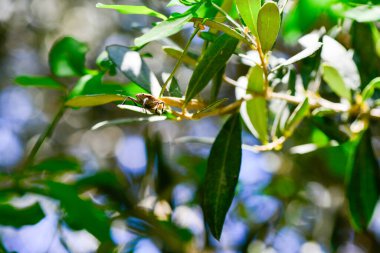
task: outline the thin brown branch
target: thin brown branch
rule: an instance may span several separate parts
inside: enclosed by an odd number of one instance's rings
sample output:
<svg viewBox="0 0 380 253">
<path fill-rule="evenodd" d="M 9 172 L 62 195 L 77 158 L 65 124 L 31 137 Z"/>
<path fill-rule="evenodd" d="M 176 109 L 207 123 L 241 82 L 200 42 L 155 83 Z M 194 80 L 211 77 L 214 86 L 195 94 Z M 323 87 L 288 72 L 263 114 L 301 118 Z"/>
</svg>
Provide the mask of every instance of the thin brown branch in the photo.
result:
<svg viewBox="0 0 380 253">
<path fill-rule="evenodd" d="M 269 87 L 268 72 L 268 68 L 267 63 L 266 61 L 264 52 L 262 50 L 261 45 L 259 39 L 257 42 L 257 46 L 256 46 L 259 56 L 261 63 L 261 68 L 263 69 L 264 75 L 264 92 L 267 94 Z"/>
</svg>

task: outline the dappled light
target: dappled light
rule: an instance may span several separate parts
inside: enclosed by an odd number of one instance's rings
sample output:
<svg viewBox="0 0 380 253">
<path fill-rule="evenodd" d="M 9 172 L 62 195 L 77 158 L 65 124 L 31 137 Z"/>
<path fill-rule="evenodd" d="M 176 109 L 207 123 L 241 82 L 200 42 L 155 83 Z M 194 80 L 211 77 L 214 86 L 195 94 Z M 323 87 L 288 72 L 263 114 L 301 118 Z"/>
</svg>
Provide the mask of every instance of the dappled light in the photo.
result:
<svg viewBox="0 0 380 253">
<path fill-rule="evenodd" d="M 145 252 L 306 253 L 378 253 L 380 248 L 380 127 L 380 6 L 376 1 L 356 0 L 307 0 L 297 1 L 275 0 L 173 0 L 152 1 L 140 0 L 115 1 L 0 0 L 0 252 L 35 253 Z"/>
</svg>

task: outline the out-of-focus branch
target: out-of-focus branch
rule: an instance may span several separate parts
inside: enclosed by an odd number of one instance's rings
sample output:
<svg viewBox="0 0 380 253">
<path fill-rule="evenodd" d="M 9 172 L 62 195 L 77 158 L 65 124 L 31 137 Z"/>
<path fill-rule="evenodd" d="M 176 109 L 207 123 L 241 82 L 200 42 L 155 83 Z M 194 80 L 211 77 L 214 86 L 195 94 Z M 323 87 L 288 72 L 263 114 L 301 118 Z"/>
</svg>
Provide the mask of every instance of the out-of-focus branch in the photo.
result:
<svg viewBox="0 0 380 253">
<path fill-rule="evenodd" d="M 306 97 L 308 97 L 310 105 L 311 110 L 318 108 L 324 108 L 328 109 L 337 113 L 342 112 L 354 112 L 353 107 L 348 104 L 338 103 L 332 102 L 321 97 L 315 94 L 310 92 L 306 93 L 304 97 L 299 96 L 293 96 L 289 94 L 283 93 L 273 92 L 269 89 L 267 96 L 267 100 L 276 99 L 283 100 L 289 103 L 297 105 L 302 102 Z M 239 85 L 238 82 L 226 76 L 224 78 L 225 82 L 238 88 L 245 89 Z M 375 108 L 370 110 L 369 109 L 369 113 L 372 118 L 380 118 L 380 108 Z M 252 93 L 251 91 L 247 90 L 248 93 Z M 258 94 L 253 94 L 253 98 L 256 95 Z M 248 100 L 252 98 L 246 97 Z M 359 113 L 361 112 L 356 112 Z"/>
<path fill-rule="evenodd" d="M 27 168 L 32 165 L 35 157 L 42 145 L 46 138 L 50 137 L 53 132 L 59 121 L 62 117 L 67 107 L 63 104 L 55 116 L 53 120 L 45 130 L 40 136 L 37 141 L 33 147 L 22 168 Z"/>
</svg>

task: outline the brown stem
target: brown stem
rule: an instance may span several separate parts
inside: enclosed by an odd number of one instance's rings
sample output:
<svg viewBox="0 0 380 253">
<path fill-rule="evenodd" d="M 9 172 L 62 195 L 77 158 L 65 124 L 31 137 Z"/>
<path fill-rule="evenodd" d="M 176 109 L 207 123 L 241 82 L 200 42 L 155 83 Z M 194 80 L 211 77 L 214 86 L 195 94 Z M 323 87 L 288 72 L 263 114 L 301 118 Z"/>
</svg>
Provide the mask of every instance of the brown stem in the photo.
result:
<svg viewBox="0 0 380 253">
<path fill-rule="evenodd" d="M 261 63 L 261 66 L 263 70 L 264 74 L 264 82 L 265 80 L 264 86 L 264 90 L 265 94 L 267 94 L 269 85 L 268 74 L 268 69 L 267 64 L 265 59 L 265 55 L 262 50 L 260 41 L 258 40 L 257 39 L 256 47 L 259 54 L 260 59 Z"/>
</svg>

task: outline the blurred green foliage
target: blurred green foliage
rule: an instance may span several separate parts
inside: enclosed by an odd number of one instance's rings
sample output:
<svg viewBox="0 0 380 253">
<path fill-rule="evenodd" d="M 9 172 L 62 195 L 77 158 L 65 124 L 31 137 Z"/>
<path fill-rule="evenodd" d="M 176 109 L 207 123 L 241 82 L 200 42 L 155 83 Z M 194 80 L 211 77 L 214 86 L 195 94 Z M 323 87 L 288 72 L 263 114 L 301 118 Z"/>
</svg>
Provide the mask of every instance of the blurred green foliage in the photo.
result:
<svg viewBox="0 0 380 253">
<path fill-rule="evenodd" d="M 380 149 L 378 142 L 380 112 L 378 94 L 380 70 L 379 35 L 380 5 L 363 1 L 312 0 L 288 1 L 206 0 L 171 0 L 167 8 L 179 6 L 180 13 L 167 11 L 163 14 L 148 3 L 138 6 L 97 4 L 98 8 L 114 9 L 124 15 L 145 15 L 160 19 L 139 37 L 135 36 L 133 45 L 107 45 L 94 64 L 86 62 L 89 50 L 87 44 L 69 36 L 57 40 L 50 50 L 48 60 L 51 74 L 45 76 L 21 75 L 14 78 L 15 83 L 25 87 L 55 88 L 62 98 L 58 112 L 18 167 L 0 173 L 0 225 L 17 228 L 38 223 L 45 217 L 44 210 L 38 202 L 18 208 L 14 201 L 23 196 L 36 195 L 58 202 L 58 233 L 62 224 L 73 230 L 85 230 L 98 241 L 97 252 L 135 252 L 139 241 L 150 238 L 162 252 L 206 252 L 229 247 L 237 252 L 262 252 L 273 249 L 279 252 L 287 247 L 287 240 L 295 240 L 297 245 L 288 252 L 311 252 L 310 247 L 317 247 L 317 252 L 346 252 L 346 245 L 356 245 L 374 253 L 380 246 L 379 214 L 376 209 L 380 193 L 378 154 Z M 139 175 L 123 170 L 121 163 L 99 170 L 89 170 L 83 163 L 79 153 L 73 156 L 66 152 L 45 157 L 40 150 L 52 133 L 59 134 L 58 123 L 66 113 L 85 107 L 116 105 L 137 116 L 102 121 L 93 128 L 122 126 L 146 120 L 145 142 L 146 162 L 143 174 Z M 193 121 L 190 129 L 200 125 L 201 134 L 208 132 L 199 119 L 215 117 L 220 127 L 226 115 L 227 119 L 214 138 L 191 137 L 169 141 L 153 130 L 157 121 L 178 125 L 185 121 Z M 155 43 L 163 44 L 162 50 L 176 61 L 167 77 L 150 69 L 153 61 L 162 64 L 150 46 Z M 121 222 L 135 237 L 126 243 L 118 244 L 112 231 L 116 222 Z M 185 41 L 189 36 L 184 33 L 188 23 L 192 23 L 194 32 L 183 49 L 172 41 L 179 35 Z M 193 190 L 183 203 L 176 203 L 176 190 L 185 186 Z M 198 210 L 201 221 L 201 233 L 191 226 L 195 222 L 187 210 Z M 241 223 L 243 227 L 241 238 L 226 246 L 225 242 Z M 164 115 L 148 115 L 162 103 L 166 104 Z M 132 105 L 133 98 L 142 93 L 150 94 L 138 105 Z M 184 85 L 181 68 L 191 72 Z M 206 145 L 208 151 L 196 153 L 197 145 Z M 263 162 L 260 174 L 254 167 Z M 168 143 L 176 145 L 174 155 Z M 7 245 L 5 240 L 0 249 L 6 251 Z"/>
</svg>

